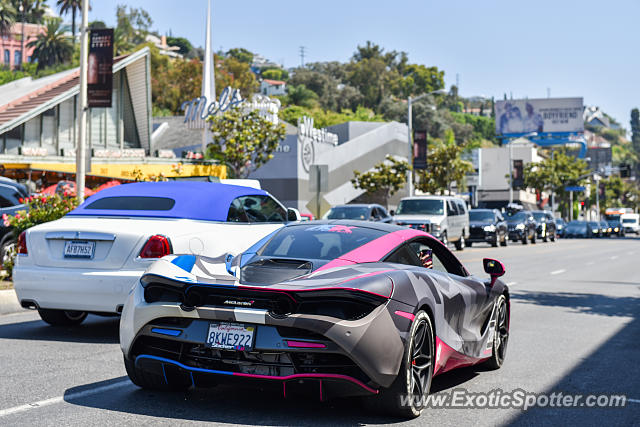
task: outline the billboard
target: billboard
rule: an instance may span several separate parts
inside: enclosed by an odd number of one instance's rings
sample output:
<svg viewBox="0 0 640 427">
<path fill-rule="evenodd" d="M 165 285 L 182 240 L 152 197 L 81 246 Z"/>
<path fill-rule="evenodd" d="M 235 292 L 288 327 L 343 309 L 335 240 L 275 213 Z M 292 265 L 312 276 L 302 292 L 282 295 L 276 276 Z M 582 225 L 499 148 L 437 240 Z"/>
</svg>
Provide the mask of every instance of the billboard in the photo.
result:
<svg viewBox="0 0 640 427">
<path fill-rule="evenodd" d="M 416 170 L 425 170 L 427 167 L 427 134 L 426 130 L 414 130 L 413 147 L 413 168 Z"/>
<path fill-rule="evenodd" d="M 113 76 L 112 72 L 113 58 L 113 29 L 93 29 L 90 33 L 90 37 L 87 76 L 87 85 L 88 107 L 112 107 L 112 80 Z"/>
<path fill-rule="evenodd" d="M 583 98 L 547 98 L 543 99 L 504 100 L 495 102 L 496 134 L 501 135 L 520 134 L 533 132 L 542 133 L 556 133 L 579 132 L 584 131 L 583 112 Z"/>
</svg>

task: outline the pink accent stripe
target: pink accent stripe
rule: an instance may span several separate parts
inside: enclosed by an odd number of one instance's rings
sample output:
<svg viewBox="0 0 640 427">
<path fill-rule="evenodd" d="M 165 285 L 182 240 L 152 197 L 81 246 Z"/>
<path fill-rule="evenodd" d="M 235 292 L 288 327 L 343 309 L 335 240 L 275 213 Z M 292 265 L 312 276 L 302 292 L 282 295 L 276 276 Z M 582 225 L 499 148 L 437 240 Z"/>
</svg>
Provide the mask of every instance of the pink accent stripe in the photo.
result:
<svg viewBox="0 0 640 427">
<path fill-rule="evenodd" d="M 436 360 L 434 376 L 454 369 L 474 365 L 488 359 L 489 358 L 479 358 L 467 356 L 455 350 L 442 341 L 439 337 L 436 336 Z"/>
<path fill-rule="evenodd" d="M 322 380 L 320 380 L 319 383 L 319 393 L 320 401 L 323 401 L 323 393 Z"/>
<path fill-rule="evenodd" d="M 308 342 L 300 341 L 287 340 L 286 342 L 288 347 L 293 348 L 326 348 L 326 345 L 321 343 Z"/>
<path fill-rule="evenodd" d="M 286 382 L 283 381 L 282 383 L 283 385 L 283 397 L 286 398 Z"/>
<path fill-rule="evenodd" d="M 294 374 L 286 376 L 273 376 L 254 374 L 239 373 L 233 372 L 232 375 L 235 376 L 263 379 L 278 380 L 287 381 L 302 378 L 325 378 L 342 380 L 351 382 L 372 393 L 377 394 L 380 392 L 366 385 L 360 381 L 352 377 L 338 374 L 317 374 L 313 373 L 307 374 Z"/>
<path fill-rule="evenodd" d="M 413 322 L 415 318 L 415 316 L 414 314 L 398 310 L 394 312 L 396 313 L 395 314 L 406 318 Z"/>
</svg>

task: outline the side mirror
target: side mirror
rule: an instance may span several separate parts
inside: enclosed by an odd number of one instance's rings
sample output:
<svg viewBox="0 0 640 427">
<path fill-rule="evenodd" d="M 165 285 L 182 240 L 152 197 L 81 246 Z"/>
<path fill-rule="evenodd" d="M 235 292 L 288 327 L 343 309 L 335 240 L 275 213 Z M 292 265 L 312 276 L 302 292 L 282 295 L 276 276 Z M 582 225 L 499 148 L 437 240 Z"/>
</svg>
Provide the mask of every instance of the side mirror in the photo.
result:
<svg viewBox="0 0 640 427">
<path fill-rule="evenodd" d="M 395 212 L 394 210 L 390 210 L 389 213 L 390 216 L 395 216 Z"/>
<path fill-rule="evenodd" d="M 484 271 L 491 276 L 491 281 L 490 286 L 494 285 L 497 278 L 503 276 L 505 273 L 505 268 L 503 264 L 499 261 L 494 259 L 484 258 L 483 263 Z"/>
<path fill-rule="evenodd" d="M 291 222 L 300 221 L 301 221 L 301 217 L 300 213 L 297 209 L 293 208 L 287 208 L 287 221 Z"/>
</svg>

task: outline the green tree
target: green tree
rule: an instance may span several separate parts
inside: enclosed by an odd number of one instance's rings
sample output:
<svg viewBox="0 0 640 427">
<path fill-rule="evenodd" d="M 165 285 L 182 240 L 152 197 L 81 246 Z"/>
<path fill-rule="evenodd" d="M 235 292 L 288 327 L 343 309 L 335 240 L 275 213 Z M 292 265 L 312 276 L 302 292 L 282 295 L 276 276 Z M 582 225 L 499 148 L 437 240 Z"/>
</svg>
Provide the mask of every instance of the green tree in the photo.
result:
<svg viewBox="0 0 640 427">
<path fill-rule="evenodd" d="M 295 86 L 296 85 L 289 85 L 287 88 L 287 93 L 286 100 L 287 104 L 291 104 L 309 108 L 311 108 L 316 105 L 317 96 L 316 93 L 311 90 L 306 88 L 307 87 L 303 84 Z"/>
<path fill-rule="evenodd" d="M 554 192 L 560 201 L 561 210 L 568 211 L 569 193 L 565 191 L 565 186 L 574 186 L 586 184 L 587 179 L 587 175 L 589 171 L 587 163 L 581 159 L 577 159 L 559 150 L 553 152 L 553 156 L 536 163 L 531 162 L 525 165 L 523 173 L 525 187 L 535 189 L 537 193 L 548 192 Z"/>
<path fill-rule="evenodd" d="M 467 174 L 473 171 L 473 166 L 469 161 L 463 160 L 461 156 L 464 151 L 464 147 L 456 144 L 454 132 L 450 129 L 446 130 L 444 139 L 437 138 L 429 143 L 427 166 L 425 170 L 418 171 L 418 182 L 415 187 L 424 192 L 432 194 L 444 194 L 446 189 L 450 194 L 453 182 L 456 182 L 458 188 L 462 188 L 465 177 Z"/>
<path fill-rule="evenodd" d="M 11 28 L 15 22 L 17 17 L 16 15 L 17 11 L 9 0 L 0 0 L 0 48 L 1 48 L 2 44 L 4 41 L 5 36 L 10 36 Z M 4 53 L 4 49 L 1 49 L 0 51 Z"/>
<path fill-rule="evenodd" d="M 265 79 L 276 80 L 282 80 L 283 76 L 283 70 L 273 68 L 275 69 L 268 69 L 261 72 L 261 77 Z"/>
<path fill-rule="evenodd" d="M 36 24 L 41 24 L 45 13 L 44 4 L 44 0 L 11 0 L 12 5 L 17 14 L 17 21 Z M 22 6 L 22 12 L 20 12 L 20 6 Z"/>
<path fill-rule="evenodd" d="M 363 190 L 369 195 L 374 195 L 382 193 L 385 205 L 388 207 L 389 198 L 404 186 L 406 182 L 406 177 L 410 167 L 408 162 L 398 160 L 388 154 L 384 161 L 375 165 L 373 170 L 364 173 L 354 170 L 354 177 L 351 181 L 354 188 Z"/>
<path fill-rule="evenodd" d="M 253 53 L 243 48 L 231 48 L 227 53 L 227 55 L 234 58 L 239 61 L 250 65 L 253 61 Z"/>
<path fill-rule="evenodd" d="M 59 9 L 60 14 L 66 14 L 71 13 L 72 17 L 72 41 L 75 46 L 76 22 L 76 12 L 81 11 L 83 0 L 57 0 L 57 5 Z M 89 5 L 89 11 L 91 8 Z"/>
<path fill-rule="evenodd" d="M 193 48 L 193 47 L 189 40 L 183 37 L 177 37 L 167 36 L 167 44 L 170 46 L 177 46 L 180 48 L 179 53 L 185 56 L 189 54 Z"/>
<path fill-rule="evenodd" d="M 145 38 L 148 33 L 153 21 L 150 15 L 146 10 L 139 8 L 128 7 L 125 5 L 118 5 L 116 9 L 116 15 L 117 25 L 116 30 L 119 34 L 122 44 L 136 45 L 144 42 Z"/>
<path fill-rule="evenodd" d="M 217 116 L 210 116 L 206 119 L 210 124 L 213 135 L 213 143 L 208 146 L 206 152 L 206 158 L 217 160 L 226 165 L 234 178 L 245 178 L 253 171 L 257 169 L 273 157 L 273 153 L 280 142 L 285 136 L 285 124 L 275 124 L 265 119 L 256 110 L 245 114 L 236 108 Z"/>
<path fill-rule="evenodd" d="M 38 62 L 38 69 L 40 69 L 57 64 L 61 64 L 70 61 L 73 53 L 73 46 L 61 28 L 61 20 L 58 18 L 45 19 L 45 32 L 38 34 L 35 40 L 29 42 L 27 47 L 34 48 L 33 56 Z"/>
<path fill-rule="evenodd" d="M 239 60 L 232 56 L 221 58 L 215 55 L 216 67 L 216 93 L 220 94 L 224 88 L 228 86 L 239 89 L 244 98 L 248 98 L 258 91 L 259 84 L 254 73 L 251 71 L 250 64 Z"/>
</svg>

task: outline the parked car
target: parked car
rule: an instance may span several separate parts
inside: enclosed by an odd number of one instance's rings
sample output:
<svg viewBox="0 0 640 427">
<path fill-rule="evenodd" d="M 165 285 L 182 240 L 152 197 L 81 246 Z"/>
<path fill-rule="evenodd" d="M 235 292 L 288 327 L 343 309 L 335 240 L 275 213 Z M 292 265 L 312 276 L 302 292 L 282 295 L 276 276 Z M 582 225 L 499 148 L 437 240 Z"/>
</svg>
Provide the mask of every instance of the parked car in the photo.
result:
<svg viewBox="0 0 640 427">
<path fill-rule="evenodd" d="M 633 233 L 637 235 L 640 234 L 640 225 L 639 223 L 640 215 L 636 213 L 625 213 L 620 216 L 622 225 L 626 234 Z"/>
<path fill-rule="evenodd" d="M 509 236 L 507 224 L 500 211 L 488 209 L 473 209 L 469 211 L 469 235 L 466 241 L 466 245 L 470 247 L 475 242 L 485 242 L 491 244 L 494 248 L 499 245 L 507 247 Z"/>
<path fill-rule="evenodd" d="M 450 242 L 454 243 L 456 250 L 464 250 L 466 239 L 469 235 L 469 215 L 464 201 L 459 198 L 448 196 L 418 196 L 414 197 L 403 198 L 400 202 L 394 216 L 394 224 L 405 226 L 427 232 L 438 238 L 446 245 Z"/>
<path fill-rule="evenodd" d="M 589 238 L 593 237 L 592 229 L 591 228 L 586 221 L 577 220 L 573 220 L 568 223 L 565 228 L 564 235 L 565 238 Z"/>
<path fill-rule="evenodd" d="M 287 225 L 228 262 L 195 255 L 169 256 L 155 262 L 134 286 L 126 301 L 120 324 L 120 344 L 128 377 L 140 388 L 160 390 L 182 390 L 192 387 L 207 387 L 232 378 L 240 382 L 277 384 L 284 396 L 312 393 L 321 400 L 346 396 L 369 396 L 373 405 L 396 417 L 415 418 L 425 409 L 433 377 L 454 368 L 482 364 L 481 370 L 500 369 L 505 359 L 510 333 L 509 288 L 498 278 L 506 272 L 503 264 L 493 259 L 482 260 L 487 277 L 472 276 L 452 252 L 432 236 L 424 232 L 381 223 L 358 221 L 322 221 Z"/>
<path fill-rule="evenodd" d="M 324 219 L 347 219 L 371 221 L 388 223 L 392 221 L 392 218 L 383 206 L 376 204 L 348 204 L 344 205 L 338 205 L 333 207 L 324 215 Z"/>
<path fill-rule="evenodd" d="M 556 228 L 556 236 L 559 237 L 564 237 L 564 232 L 567 224 L 565 220 L 562 218 L 555 218 Z"/>
<path fill-rule="evenodd" d="M 198 254 L 214 257 L 243 251 L 265 236 L 280 228 L 287 222 L 300 219 L 297 211 L 285 208 L 267 192 L 253 188 L 215 183 L 183 181 L 179 182 L 136 183 L 117 186 L 100 191 L 61 219 L 31 227 L 19 237 L 17 262 L 13 272 L 14 284 L 18 299 L 23 307 L 37 309 L 43 320 L 53 325 L 70 325 L 82 322 L 88 312 L 114 315 L 120 313 L 128 292 L 154 260 L 173 253 Z"/>
<path fill-rule="evenodd" d="M 536 242 L 536 234 L 537 224 L 531 212 L 524 210 L 515 210 L 511 211 L 506 211 L 505 218 L 507 222 L 509 233 L 509 238 L 514 242 L 520 241 L 524 244 L 527 244 L 530 240 L 531 244 Z"/>
<path fill-rule="evenodd" d="M 543 239 L 543 242 L 547 242 L 548 240 L 555 241 L 556 235 L 556 224 L 554 220 L 553 216 L 550 212 L 544 211 L 532 211 L 532 214 L 537 224 L 536 228 L 536 232 L 537 238 Z"/>
<path fill-rule="evenodd" d="M 14 215 L 19 211 L 28 209 L 22 200 L 29 196 L 27 188 L 23 185 L 11 179 L 4 177 L 0 177 L 0 216 L 5 215 Z M 11 227 L 5 226 L 3 221 L 0 221 L 0 263 L 1 263 L 9 247 L 16 243 L 17 238 L 12 231 Z"/>
</svg>

